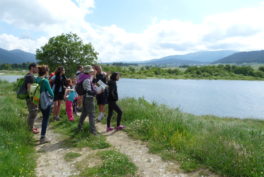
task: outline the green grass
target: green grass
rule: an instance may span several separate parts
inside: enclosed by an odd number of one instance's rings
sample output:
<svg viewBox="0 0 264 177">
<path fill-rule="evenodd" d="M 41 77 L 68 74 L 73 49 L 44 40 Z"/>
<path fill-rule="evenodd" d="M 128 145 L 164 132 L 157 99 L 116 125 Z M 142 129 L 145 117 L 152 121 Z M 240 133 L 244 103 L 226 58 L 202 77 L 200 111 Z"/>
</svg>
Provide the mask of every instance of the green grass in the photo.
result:
<svg viewBox="0 0 264 177">
<path fill-rule="evenodd" d="M 80 147 L 78 148 L 85 147 L 89 147 L 93 149 L 102 149 L 110 147 L 110 144 L 106 142 L 106 140 L 104 136 L 100 135 L 95 136 L 90 133 L 89 132 L 89 125 L 85 122 L 83 126 L 83 130 L 81 131 L 77 131 L 77 128 L 79 119 L 76 115 L 75 117 L 75 121 L 73 122 L 68 121 L 68 119 L 65 112 L 65 109 L 63 109 L 60 115 L 63 115 L 61 120 L 57 122 L 52 122 L 52 127 L 58 132 L 67 136 L 69 137 L 65 140 L 65 144 L 66 146 L 75 147 Z"/>
<path fill-rule="evenodd" d="M 25 101 L 17 100 L 15 94 L 12 90 L 12 84 L 6 82 L 0 81 L 0 136 L 0 172 L 1 176 L 9 177 L 10 176 L 35 176 L 35 172 L 34 169 L 36 165 L 36 159 L 34 147 L 33 137 L 31 133 L 27 129 L 26 118 L 27 116 L 26 105 Z"/>
<path fill-rule="evenodd" d="M 65 153 L 64 159 L 67 161 L 71 161 L 75 159 L 76 158 L 80 157 L 82 155 L 80 153 L 70 152 L 66 154 Z"/>
<path fill-rule="evenodd" d="M 165 106 L 149 103 L 143 99 L 123 99 L 119 103 L 124 113 L 122 122 L 128 126 L 127 131 L 131 136 L 148 142 L 149 146 L 151 152 L 160 154 L 164 159 L 175 160 L 179 161 L 183 169 L 190 171 L 205 167 L 221 175 L 241 177 L 242 176 L 259 177 L 264 176 L 264 121 L 258 120 L 246 120 L 227 118 L 221 118 L 213 116 L 197 116 L 181 112 L 177 109 L 171 109 Z"/>
<path fill-rule="evenodd" d="M 79 176 L 83 176 L 98 177 L 96 176 L 105 177 L 125 177 L 123 176 L 130 177 L 134 177 L 137 169 L 135 165 L 129 160 L 127 156 L 116 151 L 112 150 L 108 150 L 106 151 L 102 151 L 97 153 L 96 156 L 97 156 L 101 159 L 101 163 L 95 166 L 90 168 L 81 169 L 80 168 L 81 172 Z"/>
</svg>

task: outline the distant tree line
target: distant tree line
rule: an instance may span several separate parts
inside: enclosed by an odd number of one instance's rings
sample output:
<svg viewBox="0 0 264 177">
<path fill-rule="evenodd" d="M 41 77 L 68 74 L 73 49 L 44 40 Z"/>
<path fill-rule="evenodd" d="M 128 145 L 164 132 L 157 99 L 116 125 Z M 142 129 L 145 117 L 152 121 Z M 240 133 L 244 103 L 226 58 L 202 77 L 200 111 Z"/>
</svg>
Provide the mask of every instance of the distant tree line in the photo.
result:
<svg viewBox="0 0 264 177">
<path fill-rule="evenodd" d="M 104 70 L 108 72 L 114 71 L 119 72 L 125 77 L 132 77 L 130 78 L 136 77 L 140 78 L 149 77 L 153 77 L 176 78 L 215 78 L 232 79 L 232 77 L 249 77 L 264 78 L 264 66 L 259 67 L 258 69 L 254 69 L 253 67 L 249 66 L 227 65 L 219 65 L 197 66 L 179 67 L 169 68 L 165 68 L 149 66 L 136 66 L 112 65 L 106 64 L 108 65 L 103 65 Z"/>
<path fill-rule="evenodd" d="M 0 70 L 27 70 L 30 63 L 23 63 L 21 64 L 0 64 Z"/>
<path fill-rule="evenodd" d="M 201 77 L 220 76 L 224 77 L 226 76 L 235 75 L 233 74 L 247 76 L 260 77 L 264 77 L 264 68 L 263 66 L 258 68 L 258 70 L 254 70 L 251 66 L 246 66 L 228 65 L 213 65 L 211 66 L 202 66 L 200 67 L 196 66 L 192 66 L 187 68 L 184 73 L 187 74 L 188 74 L 194 77 Z"/>
</svg>

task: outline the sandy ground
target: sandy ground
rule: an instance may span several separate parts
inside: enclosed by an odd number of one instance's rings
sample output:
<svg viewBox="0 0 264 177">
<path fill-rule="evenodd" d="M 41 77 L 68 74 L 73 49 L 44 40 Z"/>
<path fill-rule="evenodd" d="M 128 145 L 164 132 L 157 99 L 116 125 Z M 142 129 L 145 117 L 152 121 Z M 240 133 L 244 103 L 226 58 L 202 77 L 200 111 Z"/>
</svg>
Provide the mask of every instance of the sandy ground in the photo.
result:
<svg viewBox="0 0 264 177">
<path fill-rule="evenodd" d="M 37 142 L 36 150 L 39 156 L 37 162 L 36 175 L 40 177 L 65 177 L 75 175 L 79 172 L 75 169 L 74 164 L 66 162 L 64 159 L 64 155 L 69 152 L 72 152 L 72 150 L 63 146 L 63 141 L 64 141 L 63 137 L 59 134 L 55 133 L 53 130 L 49 129 L 47 131 L 47 136 L 51 141 L 50 143 L 42 144 L 40 145 L 38 139 L 39 141 L 40 135 L 36 135 L 35 137 Z M 36 122 L 36 126 L 40 128 L 40 122 Z"/>
<path fill-rule="evenodd" d="M 216 176 L 207 171 L 206 173 L 205 172 L 201 173 L 201 171 L 192 173 L 185 173 L 180 170 L 179 165 L 174 162 L 168 162 L 164 161 L 157 155 L 149 153 L 146 145 L 142 142 L 131 138 L 123 131 L 115 131 L 108 133 L 105 130 L 105 125 L 97 124 L 97 128 L 100 133 L 106 136 L 107 141 L 111 144 L 113 148 L 122 153 L 127 155 L 131 160 L 138 168 L 137 176 L 146 177 L 186 177 L 209 176 Z M 62 135 L 55 133 L 50 127 L 47 131 L 47 137 L 52 141 L 46 144 L 40 145 L 38 141 L 39 139 L 39 135 L 35 136 L 37 145 L 36 150 L 39 154 L 37 162 L 36 175 L 39 177 L 65 177 L 77 175 L 79 174 L 79 171 L 75 168 L 75 164 L 81 161 L 89 155 L 94 154 L 98 151 L 87 148 L 78 149 L 80 148 L 70 148 L 63 146 L 63 142 L 65 139 Z M 77 152 L 81 154 L 81 156 L 72 161 L 68 162 L 64 160 L 64 155 L 69 152 Z M 40 122 L 36 121 L 36 126 L 40 127 Z M 90 164 L 85 165 L 86 166 L 94 166 Z M 207 174 L 208 175 L 200 175 L 202 174 Z M 92 164 L 92 158 L 91 161 Z"/>
</svg>

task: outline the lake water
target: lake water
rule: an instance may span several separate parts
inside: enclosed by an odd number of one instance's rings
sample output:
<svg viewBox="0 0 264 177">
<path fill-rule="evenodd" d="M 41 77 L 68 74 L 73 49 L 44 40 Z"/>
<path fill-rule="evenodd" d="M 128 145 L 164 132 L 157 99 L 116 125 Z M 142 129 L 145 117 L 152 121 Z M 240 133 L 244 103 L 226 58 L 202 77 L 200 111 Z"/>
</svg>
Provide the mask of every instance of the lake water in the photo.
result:
<svg viewBox="0 0 264 177">
<path fill-rule="evenodd" d="M 18 79 L 16 78 L 24 77 L 20 75 L 1 75 L 0 73 L 0 80 L 5 80 L 9 82 L 14 82 Z"/>
<path fill-rule="evenodd" d="M 134 98 L 142 97 L 151 102 L 155 102 L 159 104 L 165 104 L 174 108 L 179 107 L 182 111 L 198 115 L 214 115 L 224 117 L 253 118 L 264 119 L 264 81 L 240 81 L 218 80 L 185 80 L 163 79 L 121 79 L 118 83 L 118 90 L 120 98 L 131 97 L 136 97 Z M 17 78 L 22 76 L 6 76 L 0 75 L 0 79 L 8 80 L 10 82 L 16 81 Z"/>
<path fill-rule="evenodd" d="M 240 81 L 218 80 L 184 80 L 162 79 L 121 79 L 118 83 L 118 90 L 121 98 L 128 97 L 143 97 L 149 101 L 153 101 L 160 104 L 165 104 L 171 107 L 178 107 L 182 111 L 198 115 L 215 115 L 224 117 L 253 118 L 264 119 L 264 81 Z"/>
</svg>

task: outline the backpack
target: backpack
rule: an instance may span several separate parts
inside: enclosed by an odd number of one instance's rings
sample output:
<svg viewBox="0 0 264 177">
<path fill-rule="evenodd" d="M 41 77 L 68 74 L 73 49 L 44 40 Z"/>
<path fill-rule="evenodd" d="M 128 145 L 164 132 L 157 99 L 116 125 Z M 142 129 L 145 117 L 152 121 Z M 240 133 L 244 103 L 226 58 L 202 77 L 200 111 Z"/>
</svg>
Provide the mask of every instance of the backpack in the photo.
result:
<svg viewBox="0 0 264 177">
<path fill-rule="evenodd" d="M 78 95 L 80 95 L 80 96 L 85 94 L 86 92 L 83 87 L 83 81 L 78 83 L 77 83 L 75 87 L 75 89 Z"/>
<path fill-rule="evenodd" d="M 28 93 L 25 83 L 25 77 L 17 79 L 16 88 L 17 98 L 20 99 L 26 99 L 28 97 Z"/>
<path fill-rule="evenodd" d="M 30 90 L 30 94 L 29 95 L 31 99 L 32 97 L 33 104 L 38 105 L 39 105 L 40 99 L 40 86 L 42 82 L 44 79 L 42 79 L 39 85 L 38 83 L 31 84 Z"/>
</svg>

